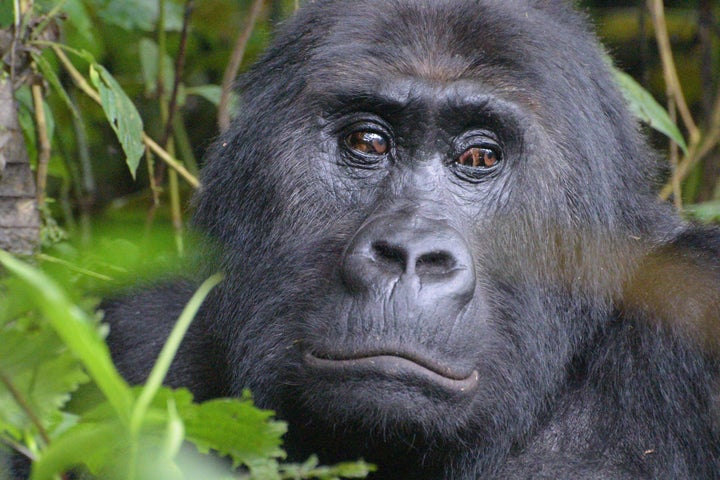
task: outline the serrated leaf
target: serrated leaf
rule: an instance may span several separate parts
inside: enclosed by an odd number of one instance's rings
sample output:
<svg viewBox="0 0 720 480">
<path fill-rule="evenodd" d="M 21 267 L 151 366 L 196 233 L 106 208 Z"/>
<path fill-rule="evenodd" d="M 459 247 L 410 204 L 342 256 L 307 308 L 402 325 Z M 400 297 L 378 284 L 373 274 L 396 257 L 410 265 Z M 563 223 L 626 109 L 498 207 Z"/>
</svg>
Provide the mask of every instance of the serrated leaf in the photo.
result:
<svg viewBox="0 0 720 480">
<path fill-rule="evenodd" d="M 370 473 L 376 471 L 376 467 L 361 460 L 356 462 L 346 462 L 335 465 L 331 467 L 327 467 L 327 471 L 326 475 L 330 475 L 334 477 L 338 477 L 350 479 L 351 478 L 365 478 Z"/>
<path fill-rule="evenodd" d="M 17 433 L 22 432 L 34 435 L 38 433 L 35 425 L 30 416 L 33 415 L 46 432 L 53 433 L 54 428 L 63 425 L 63 421 L 68 419 L 61 414 L 60 410 L 70 398 L 70 393 L 89 380 L 78 361 L 70 354 L 52 330 L 23 331 L 7 328 L 0 331 L 0 412 L 0 431 L 6 431 L 19 440 Z"/>
<path fill-rule="evenodd" d="M 99 92 L 103 109 L 110 124 L 115 132 L 126 155 L 126 162 L 131 174 L 134 178 L 141 158 L 144 152 L 144 145 L 142 140 L 143 132 L 143 122 L 135 106 L 121 87 L 108 71 L 101 64 L 93 63 L 90 67 L 90 79 Z"/>
<path fill-rule="evenodd" d="M 61 474 L 76 466 L 86 465 L 92 473 L 97 473 L 114 463 L 121 456 L 117 454 L 128 447 L 129 441 L 126 430 L 118 422 L 107 422 L 105 423 L 83 423 L 74 427 L 52 442 L 47 450 L 33 463 L 30 480 L 54 480 L 56 475 Z"/>
<path fill-rule="evenodd" d="M 619 70 L 615 69 L 615 74 L 616 80 L 632 112 L 642 121 L 652 128 L 662 133 L 678 144 L 686 155 L 688 152 L 688 148 L 684 138 L 677 126 L 670 118 L 666 110 L 639 84 L 629 75 Z"/>
<path fill-rule="evenodd" d="M 192 404 L 178 408 L 185 423 L 186 438 L 198 447 L 203 453 L 213 450 L 224 456 L 230 456 L 235 467 L 242 465 L 251 466 L 258 461 L 265 462 L 272 458 L 282 458 L 284 453 L 280 446 L 282 437 L 287 429 L 285 422 L 271 420 L 274 412 L 257 409 L 250 400 L 226 399 L 214 399 L 200 405 Z"/>
<path fill-rule="evenodd" d="M 33 294 L 37 306 L 50 323 L 54 330 L 72 352 L 83 364 L 87 371 L 121 418 L 128 420 L 131 411 L 132 397 L 129 387 L 114 367 L 109 350 L 94 325 L 94 320 L 73 303 L 68 296 L 55 282 L 42 272 L 14 258 L 4 251 L 0 251 L 0 261 L 9 272 L 17 276 Z"/>
<path fill-rule="evenodd" d="M 281 478 L 287 478 L 333 480 L 359 478 L 364 478 L 371 472 L 375 471 L 376 467 L 361 460 L 354 462 L 346 462 L 331 466 L 319 466 L 319 462 L 317 456 L 311 456 L 307 461 L 302 464 L 285 464 L 280 467 Z M 264 476 L 259 475 L 252 478 L 264 479 Z"/>
</svg>

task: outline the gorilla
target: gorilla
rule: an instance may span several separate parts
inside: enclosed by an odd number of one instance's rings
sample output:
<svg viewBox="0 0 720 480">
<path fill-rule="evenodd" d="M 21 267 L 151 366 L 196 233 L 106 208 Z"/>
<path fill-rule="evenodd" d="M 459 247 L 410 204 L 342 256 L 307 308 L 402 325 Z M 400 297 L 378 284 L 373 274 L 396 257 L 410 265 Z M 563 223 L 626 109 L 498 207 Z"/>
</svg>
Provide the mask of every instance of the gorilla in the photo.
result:
<svg viewBox="0 0 720 480">
<path fill-rule="evenodd" d="M 316 452 L 324 463 L 363 458 L 379 466 L 372 479 L 720 479 L 720 231 L 686 223 L 656 196 L 663 169 L 615 86 L 608 62 L 583 15 L 561 0 L 310 0 L 280 28 L 272 46 L 238 82 L 239 107 L 231 127 L 210 147 L 195 204 L 194 225 L 208 239 L 187 279 L 170 281 L 104 304 L 112 353 L 128 381 L 142 382 L 168 333 L 199 280 L 216 271 L 226 272 L 225 280 L 205 302 L 175 361 L 167 384 L 189 387 L 199 400 L 251 391 L 258 406 L 271 409 L 290 425 L 285 445 L 292 460 L 301 460 Z"/>
</svg>

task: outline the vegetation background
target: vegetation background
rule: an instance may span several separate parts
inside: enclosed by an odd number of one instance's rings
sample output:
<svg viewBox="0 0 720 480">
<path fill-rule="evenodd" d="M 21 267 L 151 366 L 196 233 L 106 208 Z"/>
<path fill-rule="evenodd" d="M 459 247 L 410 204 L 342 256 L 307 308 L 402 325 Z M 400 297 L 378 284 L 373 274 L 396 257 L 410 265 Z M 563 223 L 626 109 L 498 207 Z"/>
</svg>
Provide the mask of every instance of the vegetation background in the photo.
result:
<svg viewBox="0 0 720 480">
<path fill-rule="evenodd" d="M 209 279 L 188 307 L 145 386 L 131 388 L 117 374 L 102 339 L 106 332 L 94 308 L 102 294 L 157 272 L 193 253 L 186 226 L 205 148 L 227 124 L 233 109 L 232 80 L 257 58 L 272 37 L 273 26 L 296 10 L 299 0 L 0 0 L 0 249 L 27 256 L 24 263 L 0 251 L 0 261 L 7 271 L 0 284 L 0 451 L 0 479 L 7 477 L 13 451 L 32 462 L 32 478 L 57 478 L 79 464 L 87 475 L 124 478 L 351 478 L 364 476 L 372 467 L 360 462 L 320 468 L 314 458 L 301 465 L 282 464 L 281 438 L 285 425 L 253 407 L 249 398 L 195 404 L 187 391 L 161 388 L 163 377 L 197 306 L 219 278 Z M 618 80 L 658 151 L 669 159 L 660 197 L 670 200 L 687 215 L 706 221 L 720 220 L 720 3 L 716 0 L 586 0 L 578 3 L 588 12 L 619 71 Z M 189 443 L 202 453 L 212 450 L 232 460 L 226 465 L 207 460 L 186 461 Z"/>
</svg>

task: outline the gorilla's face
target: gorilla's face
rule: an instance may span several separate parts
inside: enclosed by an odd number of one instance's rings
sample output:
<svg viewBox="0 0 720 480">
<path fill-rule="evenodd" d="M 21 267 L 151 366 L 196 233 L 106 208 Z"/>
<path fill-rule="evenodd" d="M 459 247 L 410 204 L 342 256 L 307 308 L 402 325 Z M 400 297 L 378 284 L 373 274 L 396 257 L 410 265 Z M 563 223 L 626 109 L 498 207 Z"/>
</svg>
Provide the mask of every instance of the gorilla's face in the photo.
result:
<svg viewBox="0 0 720 480">
<path fill-rule="evenodd" d="M 392 442 L 393 438 L 453 439 L 453 444 L 487 442 L 519 436 L 566 377 L 571 361 L 607 314 L 628 254 L 621 240 L 636 232 L 629 212 L 647 196 L 642 162 L 626 162 L 630 156 L 642 157 L 628 117 L 611 106 L 619 104 L 600 55 L 574 15 L 556 6 L 565 19 L 523 2 L 415 1 L 393 2 L 316 2 L 293 19 L 268 54 L 245 79 L 241 110 L 231 131 L 218 143 L 205 170 L 197 217 L 199 224 L 220 241 L 229 278 L 210 312 L 228 349 L 235 393 L 249 387 L 261 405 L 275 409 L 293 424 L 367 442 Z"/>
<path fill-rule="evenodd" d="M 504 249 L 493 222 L 509 199 L 516 164 L 523 161 L 523 124 L 529 120 L 519 107 L 489 92 L 485 84 L 462 79 L 446 82 L 420 76 L 402 77 L 369 78 L 361 82 L 336 79 L 329 88 L 307 93 L 306 99 L 320 110 L 318 121 L 304 137 L 318 139 L 319 148 L 306 159 L 319 171 L 308 188 L 313 188 L 331 218 L 322 237 L 337 239 L 332 247 L 304 253 L 326 268 L 319 285 L 320 297 L 307 313 L 297 347 L 301 360 L 296 383 L 302 385 L 300 397 L 305 407 L 324 417 L 329 409 L 341 423 L 358 421 L 373 428 L 391 426 L 425 430 L 456 430 L 480 409 L 488 415 L 505 408 L 496 391 L 508 391 L 512 383 L 520 384 L 517 366 L 524 364 L 536 366 L 538 362 L 517 357 L 529 348 L 524 342 L 546 341 L 542 338 L 524 339 L 514 332 L 502 312 L 504 300 L 496 265 Z M 549 325 L 557 322 L 552 318 L 532 319 Z M 352 71 L 355 80 L 364 72 Z"/>
</svg>

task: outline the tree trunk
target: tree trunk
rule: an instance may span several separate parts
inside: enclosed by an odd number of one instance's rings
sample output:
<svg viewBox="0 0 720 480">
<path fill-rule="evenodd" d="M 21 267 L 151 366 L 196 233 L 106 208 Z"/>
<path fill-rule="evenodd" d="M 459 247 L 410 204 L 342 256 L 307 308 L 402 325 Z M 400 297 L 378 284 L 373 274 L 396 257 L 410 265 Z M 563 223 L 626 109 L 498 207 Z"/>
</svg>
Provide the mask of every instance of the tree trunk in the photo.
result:
<svg viewBox="0 0 720 480">
<path fill-rule="evenodd" d="M 36 251 L 39 243 L 40 221 L 37 205 L 34 179 L 30 167 L 24 138 L 18 122 L 17 112 L 12 83 L 8 75 L 4 78 L 0 77 L 0 249 L 19 254 L 31 254 Z"/>
</svg>

